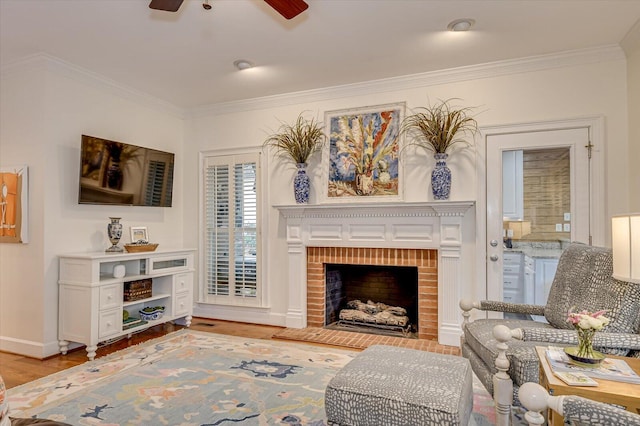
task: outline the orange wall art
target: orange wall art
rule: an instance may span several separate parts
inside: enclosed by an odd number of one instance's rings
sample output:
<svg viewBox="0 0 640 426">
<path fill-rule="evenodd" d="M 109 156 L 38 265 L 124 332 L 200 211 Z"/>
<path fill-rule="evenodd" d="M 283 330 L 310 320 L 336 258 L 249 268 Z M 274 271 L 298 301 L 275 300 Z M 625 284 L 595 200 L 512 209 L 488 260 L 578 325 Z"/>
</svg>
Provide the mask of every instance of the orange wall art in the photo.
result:
<svg viewBox="0 0 640 426">
<path fill-rule="evenodd" d="M 27 194 L 28 184 L 28 170 L 26 166 L 20 167 L 0 167 L 0 243 L 27 243 L 27 206 L 28 198 Z"/>
</svg>

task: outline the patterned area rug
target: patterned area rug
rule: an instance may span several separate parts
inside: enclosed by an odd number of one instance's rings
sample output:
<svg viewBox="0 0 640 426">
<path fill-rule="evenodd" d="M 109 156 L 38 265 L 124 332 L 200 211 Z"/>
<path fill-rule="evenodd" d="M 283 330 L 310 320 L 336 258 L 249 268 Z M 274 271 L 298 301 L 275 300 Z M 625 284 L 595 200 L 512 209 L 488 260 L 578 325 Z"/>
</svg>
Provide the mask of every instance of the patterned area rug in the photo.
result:
<svg viewBox="0 0 640 426">
<path fill-rule="evenodd" d="M 359 352 L 284 342 L 250 339 L 186 330 L 181 330 L 9 390 L 10 416 L 46 418 L 76 425 L 143 425 L 200 426 L 241 424 L 252 425 L 326 425 L 324 406 L 324 390 L 332 376 Z M 471 426 L 493 425 L 495 419 L 491 397 L 476 379 L 474 383 L 474 411 Z"/>
</svg>

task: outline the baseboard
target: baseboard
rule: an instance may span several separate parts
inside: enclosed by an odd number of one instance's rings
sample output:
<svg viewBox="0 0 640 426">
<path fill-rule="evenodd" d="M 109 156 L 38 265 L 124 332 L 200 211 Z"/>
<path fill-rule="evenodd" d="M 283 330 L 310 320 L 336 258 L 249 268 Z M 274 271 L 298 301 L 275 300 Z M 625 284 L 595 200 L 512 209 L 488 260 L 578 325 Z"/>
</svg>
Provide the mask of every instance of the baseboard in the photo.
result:
<svg viewBox="0 0 640 426">
<path fill-rule="evenodd" d="M 0 351 L 8 352 L 38 359 L 43 359 L 55 355 L 59 353 L 59 346 L 57 341 L 44 344 L 43 343 L 13 338 L 6 336 L 0 336 Z"/>
<path fill-rule="evenodd" d="M 193 312 L 193 316 L 198 317 L 236 322 L 257 324 L 275 326 L 285 326 L 286 319 L 284 315 L 271 313 L 268 309 L 262 308 L 222 305 L 200 304 L 195 304 Z"/>
</svg>

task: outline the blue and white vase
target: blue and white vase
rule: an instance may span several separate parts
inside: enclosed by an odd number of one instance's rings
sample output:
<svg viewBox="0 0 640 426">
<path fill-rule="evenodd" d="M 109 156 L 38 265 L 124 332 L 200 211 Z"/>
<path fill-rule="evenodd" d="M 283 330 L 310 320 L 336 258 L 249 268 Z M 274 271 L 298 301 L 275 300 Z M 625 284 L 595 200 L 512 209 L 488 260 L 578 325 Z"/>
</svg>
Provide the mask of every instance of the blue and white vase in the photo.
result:
<svg viewBox="0 0 640 426">
<path fill-rule="evenodd" d="M 294 178 L 294 194 L 296 203 L 301 204 L 306 204 L 309 202 L 310 190 L 310 180 L 306 172 L 307 163 L 296 163 L 297 170 L 297 174 Z"/>
<path fill-rule="evenodd" d="M 436 153 L 434 156 L 436 160 L 436 165 L 431 175 L 432 191 L 435 200 L 449 200 L 451 184 L 451 172 L 446 164 L 446 160 L 449 154 L 443 153 Z"/>
<path fill-rule="evenodd" d="M 117 217 L 110 217 L 110 222 L 107 226 L 107 235 L 109 239 L 112 244 L 112 246 L 107 249 L 106 248 L 106 252 L 114 253 L 124 252 L 123 248 L 117 245 L 122 236 L 122 224 L 119 222 L 121 218 Z"/>
</svg>

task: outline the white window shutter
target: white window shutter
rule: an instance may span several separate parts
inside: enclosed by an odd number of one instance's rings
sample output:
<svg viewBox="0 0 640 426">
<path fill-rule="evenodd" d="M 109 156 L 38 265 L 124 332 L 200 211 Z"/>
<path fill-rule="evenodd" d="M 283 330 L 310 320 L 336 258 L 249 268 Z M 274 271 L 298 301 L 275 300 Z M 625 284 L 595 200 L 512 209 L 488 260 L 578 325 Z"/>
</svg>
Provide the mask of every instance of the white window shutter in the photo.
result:
<svg viewBox="0 0 640 426">
<path fill-rule="evenodd" d="M 207 157 L 205 161 L 204 182 L 205 234 L 204 238 L 205 250 L 205 282 L 204 303 L 249 304 L 259 303 L 259 215 L 258 171 L 259 155 L 232 155 Z"/>
</svg>

